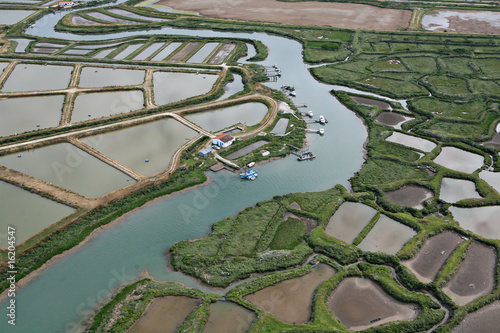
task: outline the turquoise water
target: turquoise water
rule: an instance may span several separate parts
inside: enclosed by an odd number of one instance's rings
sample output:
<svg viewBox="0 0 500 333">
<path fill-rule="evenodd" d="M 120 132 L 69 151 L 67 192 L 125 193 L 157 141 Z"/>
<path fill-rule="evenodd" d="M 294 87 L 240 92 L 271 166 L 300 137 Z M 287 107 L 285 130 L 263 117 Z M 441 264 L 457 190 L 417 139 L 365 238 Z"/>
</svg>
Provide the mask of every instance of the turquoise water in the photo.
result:
<svg viewBox="0 0 500 333">
<path fill-rule="evenodd" d="M 324 137 L 313 134 L 307 136 L 308 146 L 318 157 L 310 163 L 300 163 L 292 156 L 259 166 L 259 178 L 253 182 L 242 182 L 237 175 L 224 171 L 210 175 L 212 182 L 202 187 L 154 202 L 128 215 L 118 224 L 101 232 L 84 246 L 54 263 L 35 279 L 17 293 L 16 302 L 23 305 L 17 309 L 18 320 L 15 330 L 4 320 L 0 321 L 0 332 L 81 332 L 80 322 L 91 316 L 99 301 L 104 301 L 111 295 L 109 291 L 135 278 L 136 274 L 145 268 L 155 279 L 176 281 L 203 288 L 198 282 L 177 272 L 173 272 L 167 269 L 168 262 L 165 251 L 178 241 L 202 237 L 209 232 L 211 224 L 259 201 L 271 198 L 275 195 L 301 191 L 316 191 L 329 188 L 338 183 L 348 186 L 348 180 L 363 164 L 362 145 L 366 138 L 366 131 L 359 119 L 329 94 L 330 86 L 322 84 L 313 79 L 302 62 L 301 45 L 294 41 L 279 37 L 262 34 L 232 33 L 164 28 L 147 32 L 151 34 L 183 34 L 204 36 L 250 38 L 261 40 L 270 48 L 269 58 L 262 64 L 270 66 L 276 63 L 283 69 L 281 81 L 267 84 L 275 89 L 284 84 L 295 85 L 298 95 L 297 102 L 307 104 L 309 109 L 322 114 L 329 120 Z M 68 38 L 68 35 L 54 32 L 48 23 L 27 31 L 39 35 Z M 145 33 L 141 31 L 102 36 L 70 36 L 77 39 L 115 38 Z M 59 14 L 49 16 L 48 20 L 58 21 Z M 5 302 L 1 306 L 5 318 Z"/>
</svg>

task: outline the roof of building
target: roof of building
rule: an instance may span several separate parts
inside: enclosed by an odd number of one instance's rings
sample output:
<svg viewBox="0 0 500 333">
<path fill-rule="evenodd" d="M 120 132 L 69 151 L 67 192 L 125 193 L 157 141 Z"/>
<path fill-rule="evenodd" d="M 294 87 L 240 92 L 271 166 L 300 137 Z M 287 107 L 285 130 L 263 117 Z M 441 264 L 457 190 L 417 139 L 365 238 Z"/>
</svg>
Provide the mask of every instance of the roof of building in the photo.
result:
<svg viewBox="0 0 500 333">
<path fill-rule="evenodd" d="M 202 150 L 199 152 L 205 154 L 209 154 L 213 151 L 209 148 L 206 148 Z"/>
<path fill-rule="evenodd" d="M 215 137 L 214 139 L 216 139 L 220 140 L 220 141 L 225 143 L 233 140 L 234 139 L 231 135 L 227 134 L 223 134 L 225 133 L 221 134 Z"/>
</svg>

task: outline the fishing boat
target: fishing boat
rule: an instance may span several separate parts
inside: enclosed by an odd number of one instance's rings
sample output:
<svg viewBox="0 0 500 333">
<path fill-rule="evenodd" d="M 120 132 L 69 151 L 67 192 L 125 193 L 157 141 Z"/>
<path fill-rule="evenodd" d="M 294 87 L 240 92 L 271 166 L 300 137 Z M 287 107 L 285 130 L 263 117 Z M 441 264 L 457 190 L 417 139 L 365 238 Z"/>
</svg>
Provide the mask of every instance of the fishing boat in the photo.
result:
<svg viewBox="0 0 500 333">
<path fill-rule="evenodd" d="M 258 175 L 257 170 L 253 169 L 250 169 L 245 171 L 241 173 L 240 174 L 240 178 L 243 179 L 251 180 L 255 180 Z"/>
<path fill-rule="evenodd" d="M 324 124 L 326 123 L 326 118 L 325 120 L 324 116 L 320 115 L 318 121 L 319 123 Z"/>
<path fill-rule="evenodd" d="M 302 161 L 315 158 L 316 157 L 314 153 L 312 152 L 305 152 L 301 154 L 298 158 L 299 161 Z"/>
<path fill-rule="evenodd" d="M 248 163 L 247 166 L 249 168 L 253 167 L 255 164 L 255 162 L 251 161 L 253 162 Z"/>
</svg>

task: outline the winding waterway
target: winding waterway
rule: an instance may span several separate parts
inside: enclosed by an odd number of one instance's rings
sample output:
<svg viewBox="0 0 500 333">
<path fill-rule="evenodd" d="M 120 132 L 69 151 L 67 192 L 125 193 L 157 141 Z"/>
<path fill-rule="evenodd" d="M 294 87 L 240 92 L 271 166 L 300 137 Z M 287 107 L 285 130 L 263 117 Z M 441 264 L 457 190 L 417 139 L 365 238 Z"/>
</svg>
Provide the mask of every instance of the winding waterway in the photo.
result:
<svg viewBox="0 0 500 333">
<path fill-rule="evenodd" d="M 249 38 L 262 41 L 269 49 L 269 56 L 262 64 L 270 66 L 276 63 L 282 70 L 282 78 L 277 82 L 267 84 L 271 87 L 278 88 L 283 84 L 296 86 L 298 104 L 307 104 L 309 109 L 328 118 L 330 123 L 325 127 L 325 135 L 307 134 L 308 147 L 318 155 L 312 162 L 298 162 L 294 156 L 258 166 L 259 178 L 253 182 L 242 182 L 237 175 L 224 171 L 215 174 L 209 172 L 210 183 L 192 190 L 158 200 L 123 217 L 120 223 L 104 230 L 80 248 L 50 264 L 40 275 L 16 293 L 17 314 L 15 329 L 5 320 L 0 320 L 0 332 L 81 332 L 84 327 L 84 321 L 88 319 L 99 304 L 107 300 L 120 285 L 135 279 L 144 268 L 157 280 L 176 281 L 205 290 L 199 282 L 167 268 L 168 261 L 165 253 L 171 245 L 182 240 L 202 237 L 209 232 L 211 224 L 259 201 L 290 192 L 317 191 L 329 188 L 339 183 L 348 187 L 348 180 L 363 164 L 362 145 L 366 138 L 366 130 L 355 114 L 340 104 L 329 92 L 332 87 L 318 82 L 312 78 L 302 60 L 302 47 L 298 42 L 280 37 L 257 33 L 234 33 L 166 28 L 159 30 L 121 33 L 109 35 L 71 35 L 55 32 L 53 27 L 62 14 L 51 14 L 40 20 L 28 33 L 40 36 L 82 40 L 95 40 L 147 34 L 167 34 L 236 38 Z M 2 317 L 6 319 L 6 302 L 0 304 Z"/>
</svg>

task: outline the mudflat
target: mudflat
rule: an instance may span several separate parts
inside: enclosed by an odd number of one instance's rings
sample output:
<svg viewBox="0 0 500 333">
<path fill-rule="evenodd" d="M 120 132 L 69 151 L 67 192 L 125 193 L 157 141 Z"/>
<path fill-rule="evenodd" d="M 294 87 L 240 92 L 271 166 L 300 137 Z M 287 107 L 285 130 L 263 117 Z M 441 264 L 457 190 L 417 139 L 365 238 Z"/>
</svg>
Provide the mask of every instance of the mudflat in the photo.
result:
<svg viewBox="0 0 500 333">
<path fill-rule="evenodd" d="M 459 234 L 450 231 L 446 231 L 428 239 L 422 247 L 414 257 L 414 258 L 402 263 L 407 267 L 423 282 L 427 283 L 432 282 L 442 266 L 454 250 L 464 241 Z"/>
<path fill-rule="evenodd" d="M 274 0 L 255 0 L 251 1 L 235 0 L 230 1 L 224 0 L 162 0 L 157 4 L 167 6 L 177 9 L 197 12 L 201 15 L 210 17 L 279 23 L 298 25 L 323 26 L 325 25 L 340 28 L 345 28 L 373 30 L 394 30 L 408 26 L 411 15 L 411 11 L 375 7 L 366 5 L 346 3 L 304 2 L 282 2 Z"/>
</svg>

